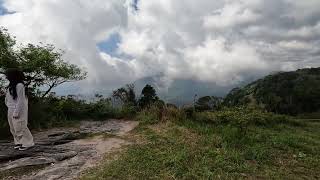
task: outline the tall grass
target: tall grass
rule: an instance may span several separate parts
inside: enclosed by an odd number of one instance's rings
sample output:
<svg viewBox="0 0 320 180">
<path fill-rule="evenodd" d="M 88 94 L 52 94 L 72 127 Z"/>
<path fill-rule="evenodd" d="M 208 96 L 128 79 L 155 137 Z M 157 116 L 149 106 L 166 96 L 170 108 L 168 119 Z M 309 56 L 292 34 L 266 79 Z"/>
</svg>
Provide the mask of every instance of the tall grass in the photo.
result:
<svg viewBox="0 0 320 180">
<path fill-rule="evenodd" d="M 237 129 L 243 134 L 246 134 L 248 127 L 253 126 L 269 127 L 273 127 L 282 124 L 289 124 L 293 126 L 304 126 L 305 122 L 297 120 L 292 117 L 284 115 L 279 115 L 263 111 L 259 109 L 249 108 L 243 107 L 229 108 L 225 108 L 221 110 L 213 112 L 209 111 L 201 112 L 190 111 L 190 109 L 179 109 L 172 107 L 170 107 L 153 105 L 149 107 L 144 109 L 137 114 L 136 119 L 146 124 L 154 124 L 163 121 L 170 121 L 174 122 L 185 121 L 196 121 L 196 122 L 230 126 Z"/>
<path fill-rule="evenodd" d="M 137 113 L 137 117 L 136 115 L 135 119 L 145 124 L 153 124 L 166 121 L 180 121 L 187 118 L 185 117 L 187 117 L 185 112 L 177 108 L 171 106 L 161 105 L 159 105 L 155 104 L 148 107 Z"/>
<path fill-rule="evenodd" d="M 140 127 L 134 132 L 144 138 L 141 143 L 132 145 L 114 161 L 107 161 L 103 166 L 88 172 L 82 179 L 301 179 L 320 179 L 320 158 L 319 154 L 320 146 L 320 135 L 318 130 L 320 126 L 319 122 L 301 122 L 287 116 L 281 116 L 254 109 L 240 108 L 225 109 L 217 112 L 194 112 L 190 114 L 181 109 L 152 106 L 138 113 L 136 119 L 141 121 Z"/>
</svg>

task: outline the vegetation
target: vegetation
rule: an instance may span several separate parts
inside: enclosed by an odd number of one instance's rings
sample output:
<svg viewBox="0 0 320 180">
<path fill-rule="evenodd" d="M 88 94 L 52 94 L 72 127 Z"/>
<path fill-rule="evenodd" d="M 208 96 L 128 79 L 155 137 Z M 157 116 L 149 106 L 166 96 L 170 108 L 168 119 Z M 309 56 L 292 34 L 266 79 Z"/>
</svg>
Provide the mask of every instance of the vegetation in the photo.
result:
<svg viewBox="0 0 320 180">
<path fill-rule="evenodd" d="M 207 96 L 199 98 L 195 104 L 195 109 L 198 111 L 213 111 L 221 109 L 223 100 L 223 98 L 221 98 L 213 96 Z"/>
<path fill-rule="evenodd" d="M 161 104 L 154 102 L 137 113 L 136 120 L 141 122 L 139 127 L 134 133 L 139 139 L 133 139 L 141 143 L 131 145 L 115 159 L 109 159 L 102 165 L 87 172 L 81 179 L 240 179 L 295 179 L 299 178 L 310 179 L 320 179 L 320 157 L 319 153 L 320 147 L 320 134 L 318 130 L 320 124 L 320 120 L 308 120 L 290 116 L 272 113 L 270 109 L 256 102 L 255 96 L 247 93 L 240 88 L 232 91 L 226 99 L 207 96 L 199 99 L 195 104 L 194 108 L 179 109 L 173 106 Z M 253 87 L 252 83 L 246 88 Z M 251 92 L 257 91 L 253 88 Z"/>
<path fill-rule="evenodd" d="M 17 47 L 15 41 L 4 29 L 0 29 L 0 74 L 9 68 L 21 68 L 27 75 L 26 84 L 30 89 L 29 101 L 30 105 L 29 120 L 31 129 L 71 125 L 81 119 L 103 120 L 109 118 L 130 118 L 141 122 L 139 128 L 135 130 L 131 140 L 139 142 L 131 145 L 115 159 L 108 161 L 103 165 L 88 172 L 82 179 L 243 179 L 294 179 L 298 178 L 311 179 L 320 179 L 320 134 L 318 130 L 320 126 L 319 115 L 320 109 L 320 68 L 313 68 L 271 75 L 250 84 L 242 88 L 234 88 L 224 99 L 212 96 L 201 97 L 190 107 L 180 109 L 171 104 L 166 104 L 160 100 L 154 88 L 148 84 L 144 87 L 138 99 L 135 93 L 134 85 L 130 84 L 118 89 L 113 92 L 112 97 L 121 102 L 121 106 L 115 107 L 111 98 L 105 98 L 97 93 L 97 102 L 87 102 L 83 100 L 77 100 L 71 96 L 67 98 L 50 96 L 49 92 L 55 87 L 66 82 L 81 80 L 86 77 L 86 73 L 76 66 L 63 61 L 61 51 L 57 51 L 52 45 L 29 45 L 25 47 Z M 4 103 L 0 103 L 0 137 L 7 137 L 9 131 Z M 3 75 L 0 79 L 0 102 L 4 102 L 3 94 L 5 85 Z M 47 87 L 46 92 L 39 92 L 42 87 Z M 300 119 L 301 115 L 313 120 Z M 289 115 L 300 115 L 294 117 Z"/>
<path fill-rule="evenodd" d="M 157 119 L 157 123 L 153 121 L 148 121 L 152 125 L 144 123 L 134 132 L 141 143 L 131 145 L 115 159 L 109 159 L 102 165 L 87 172 L 81 179 L 199 179 L 295 179 L 299 178 L 310 179 L 320 179 L 320 157 L 319 153 L 320 147 L 320 121 L 309 122 L 293 119 L 289 117 L 275 115 L 271 113 L 265 113 L 258 110 L 238 108 L 221 110 L 217 112 L 195 113 L 193 117 L 187 117 L 182 110 L 172 109 L 164 109 L 163 112 L 169 112 L 166 118 L 157 116 L 161 110 L 153 107 L 147 111 L 143 111 L 137 118 L 144 122 L 151 119 Z M 242 128 L 246 128 L 246 133 L 243 133 Z M 242 109 L 247 113 L 241 113 Z"/>
<path fill-rule="evenodd" d="M 159 100 L 159 98 L 156 93 L 155 89 L 150 85 L 147 84 L 143 89 L 141 95 L 142 95 L 140 99 L 139 100 L 139 105 L 142 109 L 143 108 L 147 107 L 151 105 L 157 101 Z"/>
<path fill-rule="evenodd" d="M 11 37 L 4 28 L 0 28 L 0 101 L 4 102 L 4 95 L 6 84 L 4 74 L 7 69 L 14 68 L 21 69 L 26 75 L 25 84 L 29 90 L 28 92 L 29 102 L 29 122 L 31 129 L 65 125 L 72 123 L 74 119 L 94 118 L 119 117 L 121 112 L 126 108 L 116 109 L 111 106 L 110 100 L 101 98 L 97 103 L 87 103 L 80 100 L 78 101 L 71 98 L 64 99 L 48 96 L 52 89 L 64 83 L 68 82 L 81 80 L 86 77 L 86 72 L 85 72 L 75 65 L 66 63 L 62 58 L 63 52 L 55 49 L 55 47 L 51 45 L 35 45 L 29 44 L 26 46 L 18 46 L 14 38 Z M 7 120 L 7 109 L 3 102 L 0 105 L 0 138 L 6 138 L 9 134 L 9 130 Z M 47 87 L 47 89 L 43 92 L 42 90 Z"/>
<path fill-rule="evenodd" d="M 264 78 L 252 83 L 248 85 L 243 88 L 237 88 L 231 91 L 226 97 L 224 101 L 226 105 L 231 106 L 245 105 L 254 106 L 258 106 L 263 108 L 271 112 L 284 114 L 295 115 L 307 113 L 312 113 L 320 111 L 320 68 L 312 68 L 308 69 L 303 69 L 292 72 L 288 72 L 278 73 L 274 75 L 270 75 Z"/>
<path fill-rule="evenodd" d="M 57 51 L 53 45 L 44 45 L 44 46 L 28 44 L 26 47 L 16 48 L 16 44 L 14 39 L 7 33 L 5 29 L 0 29 L 0 44 L 1 42 L 0 51 L 1 54 L 0 59 L 0 73 L 4 74 L 5 70 L 12 68 L 18 68 L 22 70 L 26 75 L 26 84 L 30 89 L 33 95 L 40 95 L 44 97 L 49 94 L 52 89 L 64 83 L 68 82 L 81 80 L 86 77 L 86 72 L 83 72 L 80 68 L 75 65 L 66 63 L 62 58 L 62 51 Z M 47 87 L 47 90 L 42 93 L 40 91 L 40 87 Z"/>
<path fill-rule="evenodd" d="M 117 99 L 121 101 L 124 105 L 128 105 L 135 106 L 137 105 L 136 94 L 135 96 L 134 85 L 132 84 L 127 84 L 126 86 L 118 89 L 114 91 L 112 96 Z"/>
<path fill-rule="evenodd" d="M 45 98 L 37 97 L 30 97 L 33 99 L 29 99 L 29 127 L 34 130 L 54 127 L 71 126 L 75 125 L 81 120 L 104 120 L 108 118 L 124 118 L 132 116 L 132 111 L 127 107 L 118 107 L 120 108 L 113 107 L 112 103 L 110 99 L 101 97 L 97 102 L 93 102 L 89 103 L 82 100 L 76 100 L 72 98 L 59 98 L 50 96 Z M 0 138 L 7 138 L 10 134 L 8 125 L 7 120 L 7 109 L 3 103 L 0 103 L 0 110 L 1 111 L 0 118 Z M 2 96 L 1 99 L 5 100 Z"/>
</svg>

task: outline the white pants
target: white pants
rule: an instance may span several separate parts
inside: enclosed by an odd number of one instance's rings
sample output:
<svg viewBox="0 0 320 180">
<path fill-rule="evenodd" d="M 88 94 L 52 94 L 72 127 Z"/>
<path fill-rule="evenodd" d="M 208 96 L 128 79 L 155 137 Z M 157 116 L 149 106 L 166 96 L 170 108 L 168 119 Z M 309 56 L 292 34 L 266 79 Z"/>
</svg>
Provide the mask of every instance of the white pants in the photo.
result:
<svg viewBox="0 0 320 180">
<path fill-rule="evenodd" d="M 8 121 L 10 126 L 10 130 L 14 138 L 14 142 L 17 146 L 17 144 L 21 144 L 24 147 L 29 147 L 34 146 L 33 136 L 27 126 L 28 122 L 28 111 L 26 108 L 21 114 L 19 118 L 17 119 L 13 118 L 13 113 L 15 109 L 11 108 L 9 108 L 8 111 Z"/>
</svg>

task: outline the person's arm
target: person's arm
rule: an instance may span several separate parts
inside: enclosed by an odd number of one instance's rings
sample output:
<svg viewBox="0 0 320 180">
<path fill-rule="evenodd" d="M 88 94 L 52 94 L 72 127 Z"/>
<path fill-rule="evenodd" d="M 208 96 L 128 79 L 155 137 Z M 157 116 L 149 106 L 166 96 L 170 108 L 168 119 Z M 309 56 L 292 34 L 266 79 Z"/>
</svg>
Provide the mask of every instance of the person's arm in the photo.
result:
<svg viewBox="0 0 320 180">
<path fill-rule="evenodd" d="M 23 109 L 25 105 L 26 98 L 25 93 L 25 88 L 23 84 L 22 83 L 18 83 L 20 84 L 17 84 L 16 88 L 17 92 L 17 101 L 16 108 L 13 114 L 14 119 L 15 118 L 19 118 Z"/>
</svg>

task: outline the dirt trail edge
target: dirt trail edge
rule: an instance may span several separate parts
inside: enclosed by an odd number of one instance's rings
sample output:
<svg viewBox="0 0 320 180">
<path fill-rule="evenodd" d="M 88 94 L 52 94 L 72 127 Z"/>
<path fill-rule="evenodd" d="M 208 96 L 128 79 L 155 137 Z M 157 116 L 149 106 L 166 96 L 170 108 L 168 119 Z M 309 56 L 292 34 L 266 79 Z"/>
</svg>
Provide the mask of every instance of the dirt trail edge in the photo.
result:
<svg viewBox="0 0 320 180">
<path fill-rule="evenodd" d="M 20 152 L 22 151 L 13 150 L 13 144 L 8 142 L 0 142 L 0 179 L 2 178 L 16 180 L 14 179 L 39 180 L 72 179 L 76 178 L 85 170 L 98 164 L 103 158 L 104 154 L 121 147 L 125 145 L 132 144 L 124 137 L 139 124 L 135 121 L 114 120 L 98 121 L 82 121 L 80 128 L 64 128 L 54 129 L 34 134 L 36 146 L 26 151 Z"/>
</svg>

